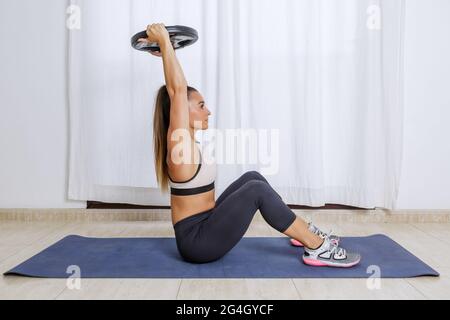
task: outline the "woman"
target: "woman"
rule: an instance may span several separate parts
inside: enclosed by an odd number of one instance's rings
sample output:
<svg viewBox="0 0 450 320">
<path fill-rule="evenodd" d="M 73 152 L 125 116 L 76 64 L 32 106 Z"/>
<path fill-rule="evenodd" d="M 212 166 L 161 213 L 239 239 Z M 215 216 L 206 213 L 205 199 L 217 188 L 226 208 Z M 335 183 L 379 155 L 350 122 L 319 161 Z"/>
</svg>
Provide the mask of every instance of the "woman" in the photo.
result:
<svg viewBox="0 0 450 320">
<path fill-rule="evenodd" d="M 359 263 L 361 255 L 347 252 L 339 246 L 337 237 L 325 234 L 314 226 L 306 223 L 294 214 L 262 175 L 255 171 L 247 172 L 235 181 L 215 200 L 214 182 L 216 173 L 215 164 L 203 161 L 200 147 L 194 138 L 196 130 L 208 130 L 208 117 L 211 113 L 207 108 L 201 94 L 194 88 L 188 86 L 164 25 L 160 23 L 147 26 L 147 38 L 138 41 L 158 42 L 161 51 L 151 53 L 162 58 L 163 62 L 166 85 L 160 88 L 157 95 L 154 117 L 154 140 L 157 180 L 162 190 L 167 191 L 169 184 L 171 192 L 172 221 L 176 238 L 177 247 L 182 257 L 188 262 L 199 263 L 211 262 L 222 257 L 238 243 L 245 233 L 258 209 L 268 224 L 280 232 L 292 238 L 294 244 L 305 246 L 304 263 L 315 266 L 350 267 Z M 181 150 L 176 134 L 184 131 L 186 137 Z M 180 156 L 189 161 L 179 161 Z"/>
</svg>

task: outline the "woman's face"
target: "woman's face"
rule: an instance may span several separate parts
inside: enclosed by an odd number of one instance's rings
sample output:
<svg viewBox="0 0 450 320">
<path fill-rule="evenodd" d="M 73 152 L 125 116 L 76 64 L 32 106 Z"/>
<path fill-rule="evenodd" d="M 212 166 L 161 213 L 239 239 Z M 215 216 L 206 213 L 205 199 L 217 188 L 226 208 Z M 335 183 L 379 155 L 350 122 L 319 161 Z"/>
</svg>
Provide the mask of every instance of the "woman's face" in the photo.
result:
<svg viewBox="0 0 450 320">
<path fill-rule="evenodd" d="M 189 99 L 189 114 L 190 126 L 196 130 L 204 130 L 208 129 L 208 118 L 211 113 L 207 107 L 203 98 L 201 94 L 195 91 L 191 91 Z"/>
</svg>

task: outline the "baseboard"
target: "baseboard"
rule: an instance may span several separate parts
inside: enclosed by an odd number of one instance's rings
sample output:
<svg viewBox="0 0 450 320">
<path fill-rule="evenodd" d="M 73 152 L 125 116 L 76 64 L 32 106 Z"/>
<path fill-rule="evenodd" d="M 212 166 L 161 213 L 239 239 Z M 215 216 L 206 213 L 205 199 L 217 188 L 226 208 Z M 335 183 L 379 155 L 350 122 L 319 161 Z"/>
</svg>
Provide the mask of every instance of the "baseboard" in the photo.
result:
<svg viewBox="0 0 450 320">
<path fill-rule="evenodd" d="M 100 222 L 105 221 L 171 221 L 170 209 L 142 209 L 138 210 L 134 209 L 0 209 L 0 221 L 65 221 L 69 222 L 96 221 Z M 385 210 L 381 209 L 369 210 L 344 210 L 340 209 L 336 210 L 306 210 L 292 209 L 298 216 L 316 221 L 327 222 L 367 222 L 384 223 L 388 222 L 407 223 L 450 223 L 450 210 Z M 255 216 L 255 220 L 264 220 L 259 212 Z"/>
</svg>

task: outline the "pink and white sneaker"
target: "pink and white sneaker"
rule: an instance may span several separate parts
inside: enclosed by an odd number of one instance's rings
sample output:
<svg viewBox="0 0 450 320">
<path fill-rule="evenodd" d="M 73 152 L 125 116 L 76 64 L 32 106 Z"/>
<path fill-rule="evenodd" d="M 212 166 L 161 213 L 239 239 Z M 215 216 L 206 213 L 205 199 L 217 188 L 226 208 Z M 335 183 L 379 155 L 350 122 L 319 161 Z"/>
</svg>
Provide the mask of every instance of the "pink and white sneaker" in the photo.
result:
<svg viewBox="0 0 450 320">
<path fill-rule="evenodd" d="M 336 244 L 332 243 L 328 237 L 326 237 L 323 243 L 320 247 L 316 249 L 312 249 L 305 247 L 305 251 L 302 257 L 304 263 L 311 266 L 318 266 L 339 267 L 348 268 L 356 265 L 360 262 L 361 258 L 360 254 L 356 253 L 347 253 L 347 251 Z"/>
<path fill-rule="evenodd" d="M 322 231 L 317 227 L 310 222 L 311 223 L 308 223 L 310 231 L 318 235 L 323 239 L 324 239 L 328 236 L 331 241 L 331 242 L 337 245 L 339 244 L 340 239 L 338 236 L 334 235 L 330 235 Z M 304 247 L 304 244 L 299 241 L 295 239 L 292 238 L 290 239 L 291 245 L 298 247 Z M 331 229 L 329 233 L 333 232 L 331 231 Z"/>
</svg>

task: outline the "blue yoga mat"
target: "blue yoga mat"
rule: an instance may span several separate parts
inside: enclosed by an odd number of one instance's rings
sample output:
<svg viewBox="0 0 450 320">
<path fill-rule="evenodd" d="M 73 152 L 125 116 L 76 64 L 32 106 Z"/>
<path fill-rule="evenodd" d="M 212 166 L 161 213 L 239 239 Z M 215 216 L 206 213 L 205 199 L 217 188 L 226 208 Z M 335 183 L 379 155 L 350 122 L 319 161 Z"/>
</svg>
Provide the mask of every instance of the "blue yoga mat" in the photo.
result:
<svg viewBox="0 0 450 320">
<path fill-rule="evenodd" d="M 175 238 L 93 238 L 71 235 L 66 237 L 4 274 L 51 278 L 67 278 L 73 274 L 68 267 L 74 265 L 79 267 L 81 272 L 78 276 L 82 278 L 366 278 L 374 276 L 373 270 L 379 270 L 380 274 L 375 276 L 383 278 L 405 278 L 421 276 L 440 276 L 437 272 L 387 236 L 379 235 L 364 237 L 348 237 L 340 239 L 342 246 L 348 250 L 361 253 L 362 259 L 359 265 L 349 268 L 315 267 L 305 265 L 301 259 L 303 248 L 292 247 L 287 237 L 245 237 L 230 251 L 222 258 L 211 263 L 197 264 L 185 262 L 178 253 Z"/>
</svg>

